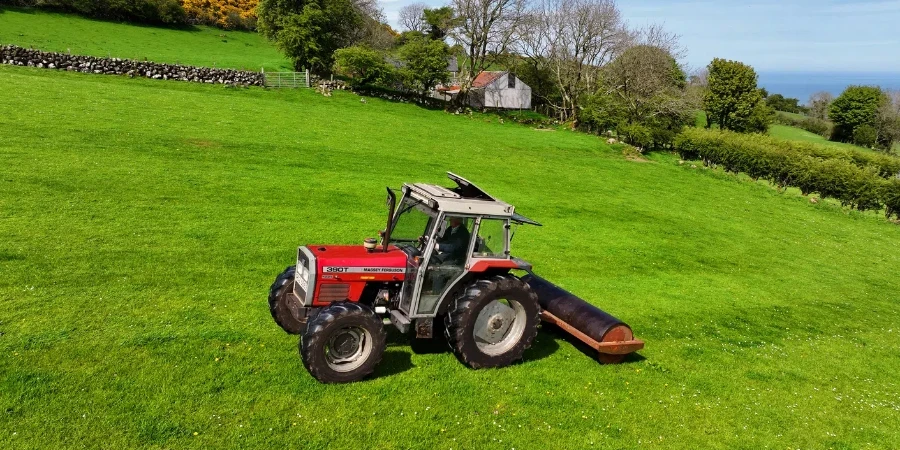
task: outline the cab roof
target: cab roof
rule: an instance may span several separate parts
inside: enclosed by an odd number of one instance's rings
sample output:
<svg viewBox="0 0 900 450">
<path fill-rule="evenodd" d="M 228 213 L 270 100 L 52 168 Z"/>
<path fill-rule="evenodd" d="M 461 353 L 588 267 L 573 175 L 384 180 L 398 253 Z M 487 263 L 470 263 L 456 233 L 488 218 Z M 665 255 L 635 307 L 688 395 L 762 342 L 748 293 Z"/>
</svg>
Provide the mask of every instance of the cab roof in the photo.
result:
<svg viewBox="0 0 900 450">
<path fill-rule="evenodd" d="M 432 184 L 418 183 L 405 183 L 402 190 L 409 193 L 413 198 L 426 202 L 433 208 L 447 213 L 481 215 L 509 218 L 515 222 L 531 224 L 541 226 L 537 222 L 515 213 L 515 207 L 492 196 L 468 180 L 451 172 L 446 172 L 449 179 L 455 182 L 456 187 L 452 188 Z"/>
</svg>

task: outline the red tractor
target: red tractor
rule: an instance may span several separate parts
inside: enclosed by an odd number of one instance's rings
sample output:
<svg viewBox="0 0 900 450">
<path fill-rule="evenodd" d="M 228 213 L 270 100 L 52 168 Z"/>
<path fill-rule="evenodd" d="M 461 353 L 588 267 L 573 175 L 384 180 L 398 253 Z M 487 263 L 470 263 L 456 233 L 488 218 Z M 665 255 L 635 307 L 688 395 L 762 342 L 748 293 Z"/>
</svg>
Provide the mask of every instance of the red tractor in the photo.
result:
<svg viewBox="0 0 900 450">
<path fill-rule="evenodd" d="M 401 333 L 414 333 L 416 339 L 429 339 L 442 330 L 456 358 L 473 369 L 506 366 L 520 359 L 535 338 L 540 320 L 554 324 L 596 349 L 602 362 L 619 362 L 627 354 L 644 347 L 642 341 L 634 340 L 629 326 L 530 272 L 531 264 L 510 255 L 510 243 L 515 225 L 541 225 L 515 212 L 515 207 L 494 198 L 464 178 L 447 173 L 456 186 L 451 188 L 428 184 L 403 184 L 399 207 L 395 192 L 388 188 L 389 218 L 380 243 L 374 238 L 366 239 L 363 246 L 309 245 L 299 247 L 296 265 L 288 267 L 271 285 L 268 302 L 273 319 L 288 333 L 301 334 L 299 349 L 304 366 L 318 381 L 328 383 L 357 381 L 372 373 L 381 359 L 386 345 L 385 323 L 393 324 Z M 513 272 L 528 273 L 521 278 Z"/>
</svg>

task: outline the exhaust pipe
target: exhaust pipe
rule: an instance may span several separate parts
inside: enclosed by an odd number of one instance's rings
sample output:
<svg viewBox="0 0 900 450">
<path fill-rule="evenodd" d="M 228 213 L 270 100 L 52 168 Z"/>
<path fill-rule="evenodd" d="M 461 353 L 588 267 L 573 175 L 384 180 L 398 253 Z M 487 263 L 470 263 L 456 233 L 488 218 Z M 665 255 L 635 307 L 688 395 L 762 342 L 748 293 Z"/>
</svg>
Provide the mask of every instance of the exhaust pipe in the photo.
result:
<svg viewBox="0 0 900 450">
<path fill-rule="evenodd" d="M 526 282 L 537 295 L 541 310 L 541 320 L 558 326 L 563 330 L 577 338 L 598 352 L 598 358 L 602 363 L 620 363 L 625 356 L 644 347 L 644 341 L 634 339 L 632 330 L 627 324 L 567 291 L 534 274 L 530 273 L 521 279 Z"/>
</svg>

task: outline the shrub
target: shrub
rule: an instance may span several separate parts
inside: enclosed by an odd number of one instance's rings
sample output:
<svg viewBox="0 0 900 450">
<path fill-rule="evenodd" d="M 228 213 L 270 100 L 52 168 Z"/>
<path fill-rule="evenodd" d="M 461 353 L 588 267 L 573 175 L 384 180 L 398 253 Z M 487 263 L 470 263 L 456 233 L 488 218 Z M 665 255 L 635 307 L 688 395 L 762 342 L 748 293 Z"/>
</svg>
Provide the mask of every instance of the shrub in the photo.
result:
<svg viewBox="0 0 900 450">
<path fill-rule="evenodd" d="M 799 127 L 805 130 L 827 138 L 832 134 L 833 125 L 828 121 L 811 117 L 805 117 L 800 123 Z"/>
<path fill-rule="evenodd" d="M 256 10 L 259 0 L 181 0 L 189 22 L 216 26 L 226 29 L 255 29 L 257 17 Z"/>
<path fill-rule="evenodd" d="M 893 216 L 900 220 L 900 179 L 896 178 L 885 181 L 881 187 L 881 197 L 885 205 L 887 218 L 891 218 Z"/>
<path fill-rule="evenodd" d="M 618 130 L 619 136 L 626 142 L 636 147 L 647 149 L 653 144 L 653 136 L 650 128 L 640 124 L 629 124 L 619 127 Z"/>
<path fill-rule="evenodd" d="M 844 205 L 861 210 L 877 210 L 884 205 L 888 216 L 900 213 L 900 181 L 897 177 L 900 170 L 900 159 L 873 153 L 835 150 L 819 145 L 782 140 L 760 135 L 744 135 L 726 131 L 689 128 L 675 138 L 675 149 L 686 159 L 702 159 L 706 165 L 720 166 L 729 172 L 744 172 L 755 179 L 760 178 L 769 180 L 781 187 L 796 186 L 806 195 L 817 191 L 823 198 L 836 198 Z"/>
<path fill-rule="evenodd" d="M 334 68 L 337 73 L 349 77 L 353 86 L 377 85 L 388 86 L 394 74 L 394 68 L 385 61 L 385 57 L 379 51 L 360 46 L 354 46 L 340 49 L 334 52 Z"/>
<path fill-rule="evenodd" d="M 853 140 L 854 144 L 862 147 L 871 148 L 875 145 L 878 138 L 878 133 L 874 126 L 864 124 L 857 127 L 853 132 Z"/>
</svg>

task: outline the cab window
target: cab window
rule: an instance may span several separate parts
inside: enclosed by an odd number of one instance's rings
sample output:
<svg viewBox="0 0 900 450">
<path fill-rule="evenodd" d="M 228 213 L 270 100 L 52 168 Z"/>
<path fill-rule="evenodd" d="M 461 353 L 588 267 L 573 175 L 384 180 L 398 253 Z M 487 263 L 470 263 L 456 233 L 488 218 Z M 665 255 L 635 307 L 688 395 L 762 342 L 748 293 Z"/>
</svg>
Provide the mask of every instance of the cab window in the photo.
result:
<svg viewBox="0 0 900 450">
<path fill-rule="evenodd" d="M 478 229 L 477 238 L 473 251 L 473 257 L 480 257 L 503 258 L 507 257 L 506 250 L 507 221 L 500 219 L 482 219 Z"/>
</svg>

